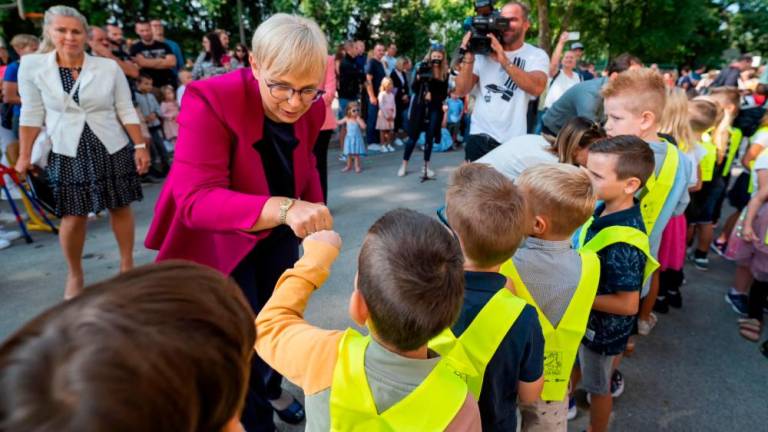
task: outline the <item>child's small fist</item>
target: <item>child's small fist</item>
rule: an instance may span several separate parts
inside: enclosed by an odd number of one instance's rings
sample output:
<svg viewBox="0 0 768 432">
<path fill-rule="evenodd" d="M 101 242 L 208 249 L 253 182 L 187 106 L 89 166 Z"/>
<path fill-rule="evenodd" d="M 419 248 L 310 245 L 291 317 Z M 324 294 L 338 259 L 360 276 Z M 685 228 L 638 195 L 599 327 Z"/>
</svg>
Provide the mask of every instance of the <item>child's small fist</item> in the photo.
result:
<svg viewBox="0 0 768 432">
<path fill-rule="evenodd" d="M 305 240 L 312 240 L 325 243 L 330 245 L 340 250 L 342 245 L 342 240 L 340 236 L 337 232 L 330 230 L 324 230 L 312 234 L 306 237 Z"/>
</svg>

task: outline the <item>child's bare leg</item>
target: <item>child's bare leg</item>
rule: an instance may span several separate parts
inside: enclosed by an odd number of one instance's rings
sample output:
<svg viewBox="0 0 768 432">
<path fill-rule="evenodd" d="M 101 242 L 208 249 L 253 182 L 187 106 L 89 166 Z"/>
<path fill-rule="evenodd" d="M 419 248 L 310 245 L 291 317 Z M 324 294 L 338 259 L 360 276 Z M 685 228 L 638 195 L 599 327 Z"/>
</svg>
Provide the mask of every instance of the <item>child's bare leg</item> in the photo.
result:
<svg viewBox="0 0 768 432">
<path fill-rule="evenodd" d="M 697 251 L 707 253 L 709 246 L 712 242 L 714 235 L 714 226 L 711 222 L 706 224 L 699 224 L 699 233 Z"/>
<path fill-rule="evenodd" d="M 650 288 L 648 295 L 643 299 L 641 303 L 639 315 L 639 319 L 646 321 L 648 321 L 657 297 L 659 289 L 659 270 L 656 270 L 652 276 Z"/>
<path fill-rule="evenodd" d="M 591 394 L 590 417 L 590 425 L 589 432 L 604 432 L 608 430 L 608 425 L 612 408 L 612 395 L 609 393 L 604 395 Z"/>
<path fill-rule="evenodd" d="M 738 292 L 745 295 L 749 293 L 749 288 L 752 284 L 753 278 L 750 268 L 748 266 L 740 265 L 736 268 L 734 280 L 734 289 Z"/>
<path fill-rule="evenodd" d="M 355 156 L 354 157 L 355 170 L 357 173 L 361 172 L 360 156 L 358 155 L 357 155 Z"/>
<path fill-rule="evenodd" d="M 352 159 L 355 157 L 352 155 L 347 155 L 346 164 L 344 168 L 343 167 L 342 172 L 346 172 L 350 170 L 352 167 Z"/>
</svg>

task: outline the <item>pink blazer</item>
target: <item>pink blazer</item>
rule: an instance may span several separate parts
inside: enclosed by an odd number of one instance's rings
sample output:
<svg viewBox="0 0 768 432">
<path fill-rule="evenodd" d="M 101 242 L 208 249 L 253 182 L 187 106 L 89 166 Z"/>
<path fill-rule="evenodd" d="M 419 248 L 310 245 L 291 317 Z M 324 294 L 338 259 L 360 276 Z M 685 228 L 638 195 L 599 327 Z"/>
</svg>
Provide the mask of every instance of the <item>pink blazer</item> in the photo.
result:
<svg viewBox="0 0 768 432">
<path fill-rule="evenodd" d="M 235 71 L 202 81 L 191 83 L 186 89 L 182 109 L 178 118 L 179 132 L 173 165 L 156 204 L 154 217 L 145 241 L 145 247 L 160 251 L 156 260 L 183 259 L 201 263 L 229 275 L 260 239 L 269 235 L 269 230 L 253 233 L 247 232 L 260 217 L 262 209 L 270 195 L 260 155 L 252 146 L 262 138 L 264 113 L 258 85 L 249 68 L 242 68 Z M 312 149 L 324 120 L 326 107 L 320 99 L 295 124 L 294 130 L 299 143 L 293 154 L 296 198 L 312 202 L 323 202 L 323 197 Z"/>
</svg>

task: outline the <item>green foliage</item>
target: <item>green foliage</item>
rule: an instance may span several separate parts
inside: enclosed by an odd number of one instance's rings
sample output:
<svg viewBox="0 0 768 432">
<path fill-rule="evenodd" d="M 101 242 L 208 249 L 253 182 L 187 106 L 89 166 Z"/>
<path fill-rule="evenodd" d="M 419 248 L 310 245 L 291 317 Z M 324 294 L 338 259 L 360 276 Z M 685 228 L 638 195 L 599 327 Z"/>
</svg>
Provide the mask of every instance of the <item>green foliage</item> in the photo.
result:
<svg viewBox="0 0 768 432">
<path fill-rule="evenodd" d="M 723 50 L 733 47 L 757 54 L 768 54 L 768 0 L 590 0 L 546 0 L 550 32 L 547 36 L 550 46 L 554 46 L 561 31 L 579 31 L 586 48 L 586 58 L 601 62 L 622 52 L 630 52 L 640 57 L 647 63 L 720 65 Z M 397 43 L 401 54 L 418 59 L 425 54 L 431 42 L 441 42 L 451 52 L 457 47 L 463 33 L 462 24 L 465 18 L 473 14 L 473 0 L 270 0 L 252 1 L 242 0 L 246 43 L 262 18 L 276 12 L 299 13 L 315 19 L 327 34 L 332 48 L 349 37 Z M 203 34 L 216 28 L 223 28 L 231 32 L 233 43 L 239 42 L 239 22 L 235 0 L 25 0 L 26 11 L 41 12 L 53 4 L 65 4 L 78 7 L 96 26 L 115 21 L 123 25 L 129 35 L 133 33 L 133 23 L 140 17 L 160 17 L 167 23 L 167 36 L 182 44 L 186 53 L 193 54 L 200 50 L 200 39 Z M 19 20 L 14 10 L 0 11 L 1 34 L 7 37 L 20 32 L 40 33 L 39 25 L 27 20 Z M 539 22 L 536 7 L 540 2 L 531 1 L 533 8 L 528 41 L 537 44 Z M 350 16 L 357 22 L 354 34 L 349 34 Z"/>
</svg>

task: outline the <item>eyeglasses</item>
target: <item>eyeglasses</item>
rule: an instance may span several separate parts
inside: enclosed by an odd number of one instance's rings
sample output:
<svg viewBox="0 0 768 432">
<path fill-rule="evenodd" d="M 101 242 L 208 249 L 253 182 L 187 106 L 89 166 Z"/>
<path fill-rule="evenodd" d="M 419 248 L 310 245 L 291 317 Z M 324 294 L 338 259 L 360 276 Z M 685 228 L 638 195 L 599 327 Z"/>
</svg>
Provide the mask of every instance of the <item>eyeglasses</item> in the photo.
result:
<svg viewBox="0 0 768 432">
<path fill-rule="evenodd" d="M 327 92 L 324 90 L 313 88 L 307 88 L 298 90 L 282 84 L 272 83 L 267 83 L 270 95 L 276 99 L 283 100 L 290 100 L 296 92 L 299 94 L 300 98 L 303 103 L 311 103 L 316 101 Z"/>
<path fill-rule="evenodd" d="M 353 109 L 349 111 L 352 113 L 358 113 L 360 112 L 359 109 Z"/>
</svg>

